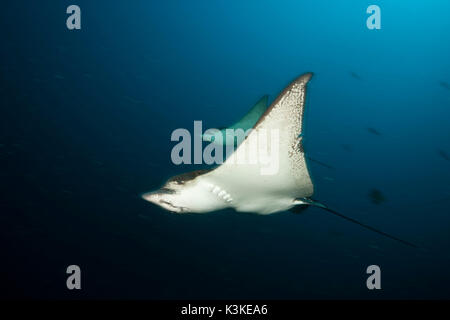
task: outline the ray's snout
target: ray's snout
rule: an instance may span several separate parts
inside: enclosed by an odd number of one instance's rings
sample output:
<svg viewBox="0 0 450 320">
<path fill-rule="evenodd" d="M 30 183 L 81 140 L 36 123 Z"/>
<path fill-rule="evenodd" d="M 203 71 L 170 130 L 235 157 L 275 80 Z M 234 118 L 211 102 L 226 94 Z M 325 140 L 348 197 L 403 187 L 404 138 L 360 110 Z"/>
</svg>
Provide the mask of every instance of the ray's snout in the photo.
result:
<svg viewBox="0 0 450 320">
<path fill-rule="evenodd" d="M 171 189 L 167 188 L 162 188 L 155 191 L 144 193 L 141 197 L 145 200 L 152 203 L 157 205 L 169 211 L 178 213 L 187 211 L 186 208 L 178 204 L 177 196 L 175 191 Z"/>
<path fill-rule="evenodd" d="M 147 192 L 141 195 L 142 198 L 147 201 L 154 203 L 158 203 L 158 202 L 161 197 L 161 193 L 158 191 L 153 191 L 151 192 Z"/>
</svg>

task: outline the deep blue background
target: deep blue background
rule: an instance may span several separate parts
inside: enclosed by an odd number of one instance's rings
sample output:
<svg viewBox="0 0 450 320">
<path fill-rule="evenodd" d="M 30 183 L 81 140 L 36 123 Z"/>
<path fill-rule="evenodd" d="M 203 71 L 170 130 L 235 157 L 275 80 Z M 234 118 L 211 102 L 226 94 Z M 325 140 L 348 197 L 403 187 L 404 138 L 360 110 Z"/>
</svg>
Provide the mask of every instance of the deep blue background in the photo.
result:
<svg viewBox="0 0 450 320">
<path fill-rule="evenodd" d="M 0 169 L 0 297 L 42 298 L 450 298 L 450 183 L 450 162 L 438 154 L 440 149 L 450 155 L 450 90 L 439 82 L 450 83 L 449 1 L 93 1 L 15 1 L 1 6 Z M 239 214 L 229 210 L 203 215 L 173 215 L 140 199 L 138 194 L 158 187 L 170 176 L 197 168 L 172 165 L 170 133 L 177 128 L 192 128 L 194 120 L 203 120 L 206 127 L 227 125 L 238 119 L 265 93 L 273 99 L 290 80 L 307 70 L 316 73 L 309 85 L 304 146 L 310 156 L 333 166 L 334 170 L 310 163 L 316 190 L 315 197 L 343 213 L 420 245 L 421 249 L 412 249 L 313 208 L 300 215 L 282 213 L 270 216 Z M 82 269 L 82 291 L 75 292 L 65 289 L 66 266 L 77 263 Z M 82 9 L 82 30 L 69 32 L 66 27 L 66 7 L 77 3 Z M 367 265 L 378 264 L 382 271 L 382 290 L 374 292 L 365 287 Z M 366 29 L 366 8 L 372 3 L 381 7 L 382 30 Z M 387 201 L 375 206 L 367 194 L 373 188 L 381 190 Z M 366 128 L 375 128 L 381 135 L 371 134 Z"/>
</svg>

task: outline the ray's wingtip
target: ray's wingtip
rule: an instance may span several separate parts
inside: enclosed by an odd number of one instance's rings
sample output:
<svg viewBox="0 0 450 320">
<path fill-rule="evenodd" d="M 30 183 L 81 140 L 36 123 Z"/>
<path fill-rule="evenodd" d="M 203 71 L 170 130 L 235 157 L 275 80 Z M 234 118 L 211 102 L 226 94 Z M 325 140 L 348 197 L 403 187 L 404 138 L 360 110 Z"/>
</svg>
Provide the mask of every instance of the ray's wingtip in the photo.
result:
<svg viewBox="0 0 450 320">
<path fill-rule="evenodd" d="M 308 72 L 303 75 L 303 76 L 306 82 L 308 81 L 313 77 L 314 73 L 312 72 Z"/>
<path fill-rule="evenodd" d="M 311 79 L 314 74 L 313 72 L 307 72 L 303 74 L 297 78 L 295 82 L 299 82 L 304 84 L 308 83 L 310 79 Z"/>
</svg>

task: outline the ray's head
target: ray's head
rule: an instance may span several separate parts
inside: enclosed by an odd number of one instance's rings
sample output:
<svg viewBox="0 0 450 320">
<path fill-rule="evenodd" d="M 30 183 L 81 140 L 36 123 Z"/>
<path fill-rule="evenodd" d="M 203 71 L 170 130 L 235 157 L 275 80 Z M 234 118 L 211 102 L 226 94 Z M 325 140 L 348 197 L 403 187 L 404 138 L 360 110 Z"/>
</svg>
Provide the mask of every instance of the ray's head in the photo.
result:
<svg viewBox="0 0 450 320">
<path fill-rule="evenodd" d="M 163 187 L 155 191 L 144 193 L 141 197 L 145 200 L 155 204 L 169 211 L 176 213 L 182 213 L 189 212 L 189 209 L 183 204 L 182 197 L 183 186 L 172 181 L 168 181 Z"/>
<path fill-rule="evenodd" d="M 208 170 L 198 170 L 173 177 L 167 181 L 163 187 L 155 191 L 145 193 L 140 196 L 145 200 L 155 204 L 169 211 L 176 213 L 188 213 L 193 212 L 190 199 L 191 191 L 194 179 L 200 175 L 204 174 Z"/>
</svg>

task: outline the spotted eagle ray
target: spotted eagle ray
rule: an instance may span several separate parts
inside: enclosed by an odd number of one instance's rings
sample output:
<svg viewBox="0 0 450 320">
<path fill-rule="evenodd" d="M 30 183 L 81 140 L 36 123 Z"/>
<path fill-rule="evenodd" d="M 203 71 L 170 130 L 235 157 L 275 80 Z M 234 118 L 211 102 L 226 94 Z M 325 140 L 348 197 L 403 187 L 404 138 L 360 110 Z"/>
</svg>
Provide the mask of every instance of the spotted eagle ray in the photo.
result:
<svg viewBox="0 0 450 320">
<path fill-rule="evenodd" d="M 302 144 L 303 137 L 302 133 L 307 84 L 312 77 L 312 73 L 305 73 L 290 83 L 264 112 L 253 126 L 251 131 L 244 140 L 222 165 L 210 170 L 199 170 L 183 174 L 170 178 L 163 187 L 158 190 L 143 194 L 142 198 L 172 212 L 179 213 L 205 213 L 228 208 L 238 211 L 265 215 L 290 210 L 299 212 L 308 206 L 315 206 L 323 209 L 328 212 L 382 235 L 410 246 L 416 247 L 415 245 L 386 233 L 343 215 L 321 203 L 312 199 L 314 188 L 308 169 Z M 248 160 L 247 153 L 259 151 L 257 141 L 258 134 L 267 131 L 275 130 L 279 133 L 278 148 L 270 148 L 269 152 L 276 152 L 279 168 L 274 174 L 264 175 L 261 170 L 262 163 Z"/>
</svg>

